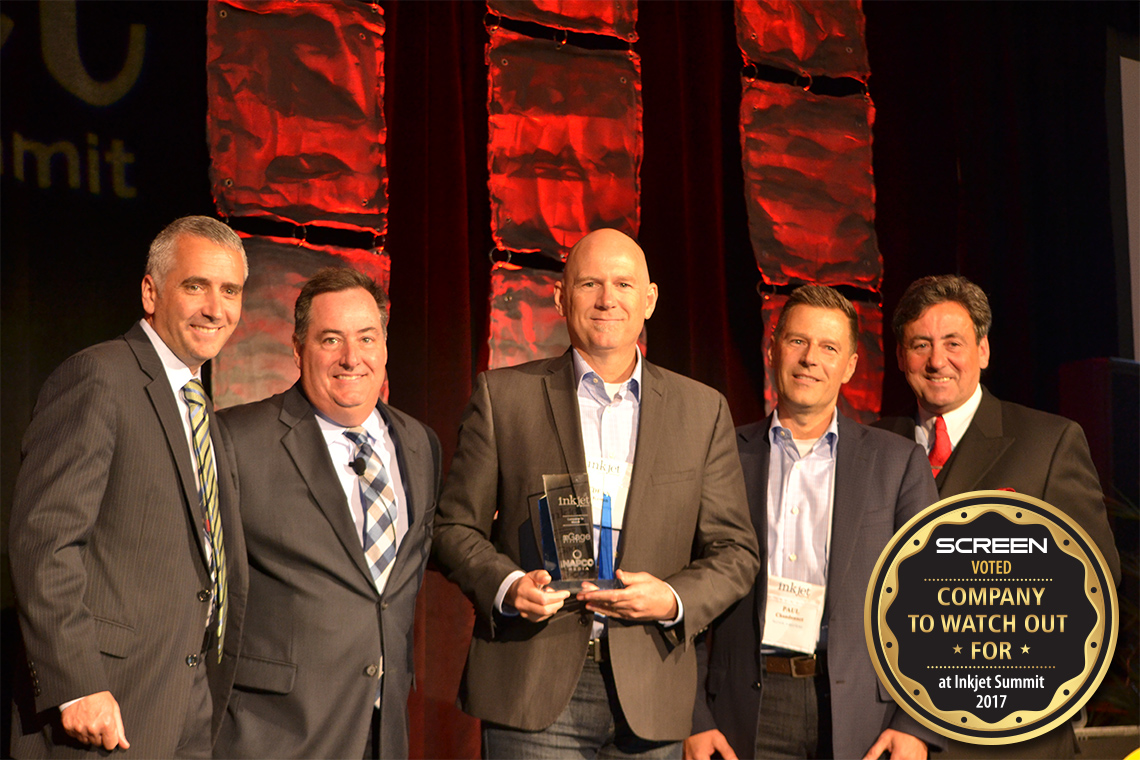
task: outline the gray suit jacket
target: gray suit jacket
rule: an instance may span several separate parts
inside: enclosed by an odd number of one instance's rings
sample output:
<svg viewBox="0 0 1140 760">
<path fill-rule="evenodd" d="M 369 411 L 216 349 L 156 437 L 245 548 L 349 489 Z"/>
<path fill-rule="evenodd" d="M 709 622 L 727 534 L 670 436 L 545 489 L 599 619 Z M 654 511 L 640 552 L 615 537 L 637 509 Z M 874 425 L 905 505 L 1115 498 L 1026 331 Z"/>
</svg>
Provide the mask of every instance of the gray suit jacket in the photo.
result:
<svg viewBox="0 0 1140 760">
<path fill-rule="evenodd" d="M 494 612 L 494 596 L 510 571 L 542 569 L 538 500 L 544 492 L 542 474 L 587 471 L 570 352 L 559 357 L 481 374 L 460 428 L 458 446 L 436 520 L 436 559 L 475 605 L 477 617 L 461 693 L 463 709 L 476 717 L 525 730 L 538 730 L 550 725 L 570 701 L 585 658 L 593 614 L 567 606 L 540 625 Z M 732 423 L 725 399 L 709 387 L 643 362 L 637 447 L 616 567 L 650 573 L 670 583 L 683 602 L 684 621 L 673 628 L 611 620 L 608 635 L 614 678 L 621 705 L 633 733 L 650 740 L 679 740 L 687 737 L 697 670 L 692 638 L 729 604 L 746 592 L 758 569 L 756 537 L 749 524 L 740 467 L 732 438 Z"/>
<path fill-rule="evenodd" d="M 249 602 L 240 641 L 233 695 L 224 717 L 214 755 L 227 758 L 360 758 L 365 752 L 376 693 L 378 666 L 383 661 L 380 757 L 408 757 L 407 698 L 413 682 L 413 630 L 415 603 L 429 552 L 441 464 L 439 441 L 428 427 L 384 403 L 377 406 L 394 439 L 409 513 L 409 530 L 401 542 L 383 596 L 376 591 L 347 502 L 310 403 L 297 386 L 263 401 L 220 411 L 221 427 L 234 455 L 231 464 L 238 485 L 250 563 Z"/>
<path fill-rule="evenodd" d="M 833 750 L 836 758 L 861 758 L 886 727 L 917 736 L 933 746 L 942 746 L 945 740 L 919 724 L 895 704 L 878 679 L 865 643 L 864 608 L 867 585 L 882 549 L 904 523 L 938 499 L 927 459 L 917 445 L 909 444 L 883 432 L 862 426 L 840 414 L 829 564 L 825 606 L 828 623 L 827 661 L 832 703 Z M 719 728 L 740 758 L 753 757 L 764 675 L 759 656 L 765 616 L 767 575 L 762 571 L 748 596 L 733 606 L 710 628 L 708 646 L 702 645 L 702 658 L 707 660 L 707 674 L 694 708 L 694 732 Z M 737 428 L 737 441 L 746 482 L 753 524 L 765 548 L 768 518 L 769 419 Z"/>
<path fill-rule="evenodd" d="M 1083 528 L 1102 553 L 1117 584 L 1120 580 L 1120 561 L 1108 520 L 1098 477 L 1082 428 L 1071 420 L 1010 402 L 1000 401 L 983 387 L 983 397 L 970 425 L 936 480 L 941 499 L 976 490 L 1008 489 L 1043 500 L 1070 516 Z M 1068 723 L 1036 738 L 1004 748 L 984 747 L 954 741 L 949 745 L 948 757 L 985 757 L 992 756 L 1058 758 L 1074 756 L 1076 744 L 1072 728 Z M 915 416 L 883 418 L 873 424 L 914 440 Z"/>
<path fill-rule="evenodd" d="M 1103 554 L 1116 584 L 1120 583 L 1120 559 L 1109 524 L 1098 476 L 1082 428 L 1071 420 L 1013 403 L 1000 401 L 983 387 L 982 400 L 969 427 L 936 480 L 941 499 L 974 490 L 1008 489 L 1043 500 L 1073 518 L 1087 533 Z M 914 440 L 916 418 L 912 417 L 888 417 L 877 421 L 874 426 L 889 430 Z"/>
<path fill-rule="evenodd" d="M 109 689 L 120 705 L 131 756 L 171 757 L 184 730 L 211 730 L 189 707 L 193 671 L 186 658 L 201 651 L 209 606 L 199 593 L 212 587 L 204 553 L 203 516 L 188 442 L 165 370 L 143 329 L 137 324 L 122 337 L 88 348 L 65 361 L 45 382 L 23 444 L 23 461 L 17 482 L 9 532 L 10 561 L 28 662 L 27 692 L 17 687 L 11 749 L 16 757 L 96 755 L 66 736 L 60 727 L 58 704 Z M 230 621 L 241 616 L 245 582 L 244 545 L 228 484 L 219 478 L 220 504 L 229 565 Z M 211 436 L 218 461 L 225 454 L 213 419 Z M 225 703 L 224 687 L 215 682 L 218 709 Z"/>
</svg>

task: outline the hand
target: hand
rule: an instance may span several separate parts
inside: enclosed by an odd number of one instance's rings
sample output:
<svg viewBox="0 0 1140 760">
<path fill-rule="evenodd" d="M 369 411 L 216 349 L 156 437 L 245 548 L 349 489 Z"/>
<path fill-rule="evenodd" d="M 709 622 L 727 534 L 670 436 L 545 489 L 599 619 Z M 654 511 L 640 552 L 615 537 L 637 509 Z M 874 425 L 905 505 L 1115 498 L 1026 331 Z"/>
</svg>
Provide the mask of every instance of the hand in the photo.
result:
<svg viewBox="0 0 1140 760">
<path fill-rule="evenodd" d="M 619 569 L 615 574 L 625 587 L 620 589 L 601 590 L 592 584 L 583 583 L 583 591 L 577 594 L 577 599 L 585 601 L 588 610 L 608 616 L 635 621 L 672 621 L 678 614 L 677 600 L 669 584 L 646 572 L 625 572 Z"/>
<path fill-rule="evenodd" d="M 732 749 L 722 732 L 716 729 L 695 734 L 685 739 L 683 746 L 683 760 L 710 760 L 714 753 L 718 753 L 725 760 L 737 760 L 737 756 Z"/>
<path fill-rule="evenodd" d="M 912 735 L 892 729 L 886 729 L 880 735 L 876 742 L 864 756 L 863 760 L 876 760 L 885 750 L 889 753 L 892 760 L 926 760 L 928 755 L 926 743 Z"/>
<path fill-rule="evenodd" d="M 86 744 L 100 745 L 109 752 L 120 746 L 124 749 L 129 749 L 130 745 L 126 739 L 119 704 L 108 690 L 84 697 L 61 711 L 61 719 L 63 727 L 70 736 Z"/>
<path fill-rule="evenodd" d="M 569 595 L 569 591 L 555 591 L 546 587 L 551 580 L 550 574 L 544 570 L 534 570 L 520 577 L 510 586 L 503 599 L 503 603 L 516 609 L 523 618 L 532 622 L 539 622 L 547 619 L 563 606 L 564 601 Z"/>
</svg>

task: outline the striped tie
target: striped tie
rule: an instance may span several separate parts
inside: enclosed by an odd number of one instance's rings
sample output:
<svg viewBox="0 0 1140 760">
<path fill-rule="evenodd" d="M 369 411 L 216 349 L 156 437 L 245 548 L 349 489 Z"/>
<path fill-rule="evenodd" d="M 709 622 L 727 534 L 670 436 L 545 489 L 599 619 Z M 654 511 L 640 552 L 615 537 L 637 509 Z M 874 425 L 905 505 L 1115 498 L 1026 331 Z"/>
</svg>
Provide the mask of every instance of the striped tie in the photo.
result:
<svg viewBox="0 0 1140 760">
<path fill-rule="evenodd" d="M 224 546 L 223 529 L 219 510 L 216 466 L 209 431 L 209 419 L 206 408 L 206 394 L 199 379 L 192 379 L 182 388 L 183 396 L 189 408 L 189 415 L 192 429 L 193 445 L 198 470 L 200 495 L 205 514 L 205 532 L 211 546 L 211 576 L 214 582 L 214 596 L 217 612 L 218 660 L 221 661 L 228 607 L 227 565 Z"/>
<path fill-rule="evenodd" d="M 376 589 L 382 594 L 396 554 L 396 513 L 395 495 L 386 469 L 369 442 L 369 436 L 361 426 L 347 428 L 343 434 L 356 446 L 356 456 L 365 459 L 365 473 L 358 477 L 364 516 L 363 549 Z"/>
</svg>

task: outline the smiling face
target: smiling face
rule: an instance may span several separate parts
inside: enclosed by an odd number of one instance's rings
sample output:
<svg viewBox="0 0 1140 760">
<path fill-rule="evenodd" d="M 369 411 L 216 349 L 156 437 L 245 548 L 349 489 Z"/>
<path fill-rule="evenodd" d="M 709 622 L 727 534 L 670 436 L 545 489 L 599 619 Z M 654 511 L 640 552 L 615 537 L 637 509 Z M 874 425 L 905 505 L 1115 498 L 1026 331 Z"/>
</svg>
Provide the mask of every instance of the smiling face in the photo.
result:
<svg viewBox="0 0 1140 760">
<path fill-rule="evenodd" d="M 321 293 L 312 298 L 308 329 L 302 341 L 294 341 L 294 357 L 301 371 L 301 385 L 308 399 L 319 412 L 335 422 L 348 427 L 362 424 L 377 404 L 386 375 L 386 343 L 380 311 L 374 298 L 362 287 L 342 291 Z"/>
<path fill-rule="evenodd" d="M 841 310 L 796 304 L 786 315 L 782 332 L 776 336 L 769 348 L 768 357 L 775 377 L 778 395 L 778 408 L 781 420 L 829 415 L 836 404 L 841 386 L 850 380 L 855 370 L 858 358 L 850 337 L 851 328 L 848 317 Z"/>
<path fill-rule="evenodd" d="M 644 255 L 634 241 L 616 230 L 607 229 L 594 232 L 582 239 L 567 258 L 563 279 L 555 284 L 554 296 L 558 312 L 565 317 L 571 343 L 591 366 L 608 382 L 620 381 L 626 378 L 611 379 L 604 367 L 632 370 L 635 360 L 636 344 L 646 319 L 653 314 L 657 298 L 657 286 L 650 282 Z"/>
<path fill-rule="evenodd" d="M 966 309 L 955 301 L 944 301 L 928 308 L 916 319 L 903 327 L 903 339 L 897 349 L 898 364 L 915 394 L 920 406 L 930 414 L 940 415 L 958 408 L 970 398 L 979 384 L 981 370 L 988 366 L 989 358 L 988 336 L 977 340 L 973 323 Z"/>
<path fill-rule="evenodd" d="M 202 364 L 216 356 L 235 329 L 240 317 L 244 276 L 244 264 L 240 253 L 220 246 L 202 237 L 184 234 L 177 241 L 170 270 L 161 276 L 161 284 L 149 273 L 142 280 L 142 301 L 147 320 L 173 353 L 196 373 Z"/>
</svg>

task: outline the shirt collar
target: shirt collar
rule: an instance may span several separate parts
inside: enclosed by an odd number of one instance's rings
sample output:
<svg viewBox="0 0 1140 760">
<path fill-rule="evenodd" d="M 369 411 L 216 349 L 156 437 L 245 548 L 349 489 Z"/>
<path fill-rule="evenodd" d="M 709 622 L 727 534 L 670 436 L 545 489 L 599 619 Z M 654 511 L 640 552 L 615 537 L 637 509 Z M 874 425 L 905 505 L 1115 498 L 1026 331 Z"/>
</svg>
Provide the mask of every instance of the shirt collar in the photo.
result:
<svg viewBox="0 0 1140 760">
<path fill-rule="evenodd" d="M 773 409 L 772 420 L 769 430 L 769 440 L 771 445 L 776 446 L 782 445 L 781 440 L 786 440 L 790 446 L 793 442 L 792 431 L 781 424 L 777 409 Z M 829 456 L 834 457 L 838 436 L 838 410 L 836 406 L 833 410 L 832 417 L 828 427 L 821 438 L 829 449 Z"/>
<path fill-rule="evenodd" d="M 154 347 L 176 396 L 181 398 L 180 393 L 183 387 L 193 378 L 200 378 L 201 373 L 192 371 L 166 344 L 146 319 L 141 319 L 140 324 Z"/>
<path fill-rule="evenodd" d="M 954 447 L 969 427 L 982 399 L 982 389 L 980 383 L 971 396 L 961 406 L 942 415 L 947 427 L 947 435 Z M 928 441 L 932 441 L 934 436 L 933 432 L 935 415 L 928 412 L 919 405 L 918 412 L 919 425 L 927 432 Z"/>
<path fill-rule="evenodd" d="M 592 369 L 576 349 L 572 348 L 572 363 L 576 390 L 581 391 L 583 379 L 588 379 L 592 376 L 601 380 L 600 376 Z M 635 367 L 630 377 L 620 386 L 627 387 L 634 399 L 639 401 L 642 372 L 642 358 L 640 350 L 636 349 Z"/>
<path fill-rule="evenodd" d="M 314 407 L 313 410 L 319 426 L 327 441 L 336 441 L 341 440 L 348 446 L 352 445 L 348 438 L 343 435 L 347 427 L 326 417 Z M 372 442 L 383 442 L 387 433 L 386 427 L 377 409 L 373 409 L 361 426 L 366 430 Z"/>
</svg>

